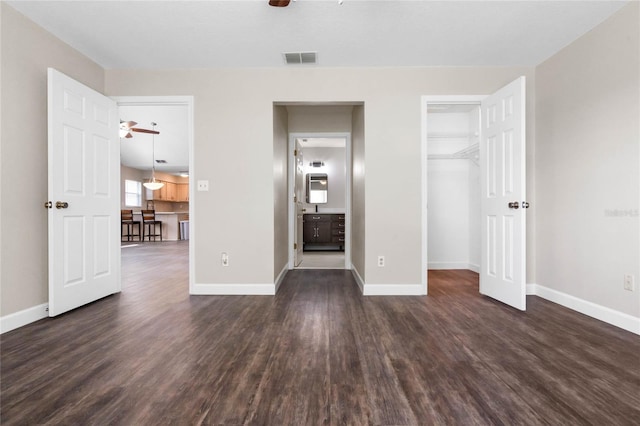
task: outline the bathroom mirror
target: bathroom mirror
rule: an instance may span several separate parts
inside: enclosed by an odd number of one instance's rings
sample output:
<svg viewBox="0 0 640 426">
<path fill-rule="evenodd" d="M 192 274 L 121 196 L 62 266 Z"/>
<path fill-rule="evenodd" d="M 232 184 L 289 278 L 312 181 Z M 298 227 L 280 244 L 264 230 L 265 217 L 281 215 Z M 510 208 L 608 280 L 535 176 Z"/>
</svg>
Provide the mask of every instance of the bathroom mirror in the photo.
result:
<svg viewBox="0 0 640 426">
<path fill-rule="evenodd" d="M 327 174 L 307 174 L 306 187 L 306 202 L 310 204 L 316 204 L 327 203 L 328 195 L 328 178 Z"/>
</svg>

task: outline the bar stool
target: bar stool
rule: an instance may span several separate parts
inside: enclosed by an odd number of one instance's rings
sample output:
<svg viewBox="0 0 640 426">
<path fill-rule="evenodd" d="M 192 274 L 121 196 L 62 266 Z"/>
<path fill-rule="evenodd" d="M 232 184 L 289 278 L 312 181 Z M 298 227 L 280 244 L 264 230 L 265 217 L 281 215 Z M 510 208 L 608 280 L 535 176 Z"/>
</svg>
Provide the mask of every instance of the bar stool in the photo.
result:
<svg viewBox="0 0 640 426">
<path fill-rule="evenodd" d="M 138 240 L 141 241 L 141 235 L 140 231 L 141 223 L 140 221 L 135 221 L 133 217 L 133 211 L 129 210 L 121 209 L 121 242 L 123 237 L 127 237 L 127 241 L 131 241 L 132 237 L 138 236 Z M 138 233 L 134 233 L 136 224 Z M 126 226 L 126 234 L 123 232 Z"/>
<path fill-rule="evenodd" d="M 156 241 L 156 237 L 160 237 L 160 241 L 162 241 L 162 221 L 156 220 L 155 217 L 155 210 L 142 210 L 142 240 L 144 241 L 146 236 L 150 242 L 152 236 L 154 241 Z M 159 235 L 156 230 L 156 225 L 159 225 L 160 229 Z M 153 235 L 152 232 L 152 226 L 153 228 Z"/>
</svg>

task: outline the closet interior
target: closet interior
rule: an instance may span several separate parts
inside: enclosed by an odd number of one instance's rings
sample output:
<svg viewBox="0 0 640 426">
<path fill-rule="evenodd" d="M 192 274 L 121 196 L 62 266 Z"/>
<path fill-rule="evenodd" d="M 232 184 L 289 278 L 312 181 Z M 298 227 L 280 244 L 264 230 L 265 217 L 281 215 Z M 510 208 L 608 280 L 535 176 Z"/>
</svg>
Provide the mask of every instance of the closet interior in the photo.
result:
<svg viewBox="0 0 640 426">
<path fill-rule="evenodd" d="M 479 273 L 480 257 L 480 185 L 479 154 L 480 130 L 480 108 L 478 104 L 429 104 L 427 110 L 427 242 L 428 269 L 469 269 Z"/>
</svg>

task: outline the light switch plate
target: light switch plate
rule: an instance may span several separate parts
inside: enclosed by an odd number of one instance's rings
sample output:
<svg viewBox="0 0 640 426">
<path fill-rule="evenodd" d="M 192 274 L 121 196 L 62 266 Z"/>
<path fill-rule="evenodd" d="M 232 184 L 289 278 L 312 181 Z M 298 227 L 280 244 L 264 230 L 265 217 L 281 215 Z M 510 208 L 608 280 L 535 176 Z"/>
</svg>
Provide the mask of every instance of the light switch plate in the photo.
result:
<svg viewBox="0 0 640 426">
<path fill-rule="evenodd" d="M 208 191 L 209 189 L 209 181 L 207 180 L 198 180 L 197 183 L 197 190 L 200 191 Z"/>
</svg>

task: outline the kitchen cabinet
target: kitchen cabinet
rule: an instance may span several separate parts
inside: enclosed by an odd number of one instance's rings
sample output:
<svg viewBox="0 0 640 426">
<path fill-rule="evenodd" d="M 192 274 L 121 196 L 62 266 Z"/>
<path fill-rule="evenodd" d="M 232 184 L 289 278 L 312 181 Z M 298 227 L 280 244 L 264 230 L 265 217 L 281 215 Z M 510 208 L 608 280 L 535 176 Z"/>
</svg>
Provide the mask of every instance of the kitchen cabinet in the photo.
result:
<svg viewBox="0 0 640 426">
<path fill-rule="evenodd" d="M 165 181 L 161 181 L 165 184 L 159 189 L 155 190 L 151 190 L 147 189 L 146 192 L 146 199 L 148 200 L 163 201 L 168 201 L 167 196 L 167 187 L 169 183 Z"/>
<path fill-rule="evenodd" d="M 345 218 L 344 214 L 327 214 L 318 213 L 314 214 L 305 214 L 303 217 L 303 234 L 304 250 L 325 249 L 331 246 L 337 250 L 344 250 L 345 239 L 346 235 L 345 222 Z"/>
<path fill-rule="evenodd" d="M 152 191 L 147 189 L 146 196 L 147 200 L 165 201 L 176 202 L 188 202 L 189 200 L 188 196 L 189 192 L 188 188 L 189 184 L 180 184 L 164 181 L 164 186 L 158 190 Z"/>
<path fill-rule="evenodd" d="M 165 180 L 165 184 L 160 190 L 160 196 L 159 200 L 168 201 L 176 201 L 176 184 L 171 182 L 166 182 Z"/>
<path fill-rule="evenodd" d="M 189 184 L 179 183 L 180 184 L 176 184 L 176 201 L 181 202 L 188 202 L 189 200 Z"/>
</svg>

